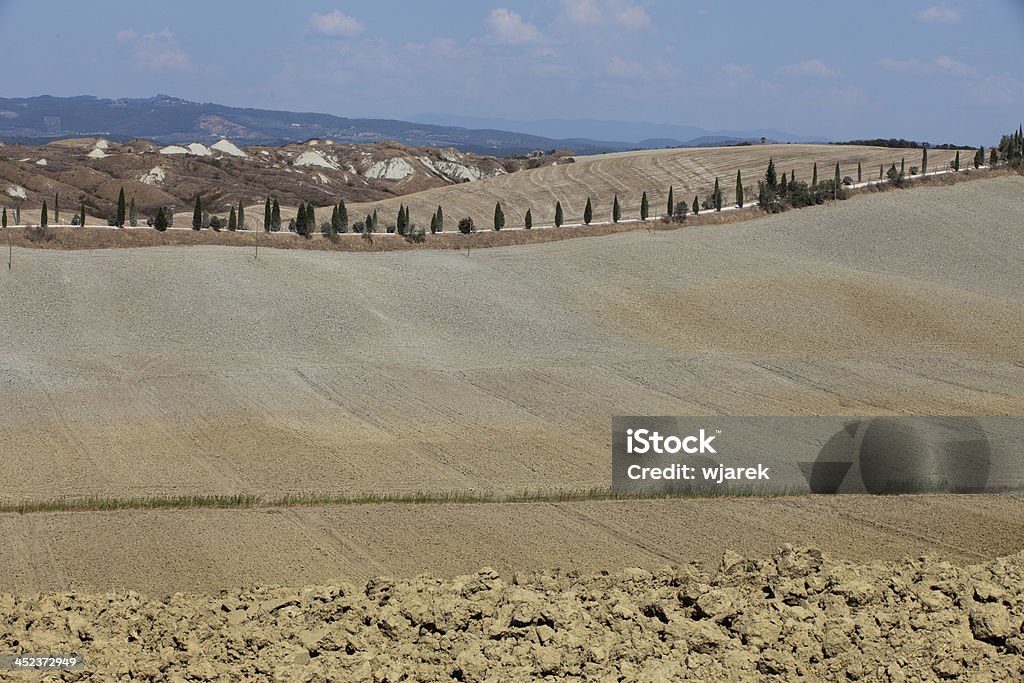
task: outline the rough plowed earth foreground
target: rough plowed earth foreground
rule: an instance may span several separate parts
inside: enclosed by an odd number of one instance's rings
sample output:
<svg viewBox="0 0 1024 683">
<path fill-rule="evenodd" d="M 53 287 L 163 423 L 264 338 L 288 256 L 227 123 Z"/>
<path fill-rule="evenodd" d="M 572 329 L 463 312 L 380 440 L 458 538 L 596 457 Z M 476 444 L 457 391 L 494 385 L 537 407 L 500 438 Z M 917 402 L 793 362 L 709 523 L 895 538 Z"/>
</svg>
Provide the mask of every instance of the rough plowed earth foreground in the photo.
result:
<svg viewBox="0 0 1024 683">
<path fill-rule="evenodd" d="M 860 565 L 830 560 L 815 548 L 785 546 L 765 561 L 727 552 L 716 572 L 693 565 L 586 575 L 555 572 L 518 574 L 508 581 L 489 568 L 450 580 L 374 578 L 366 583 L 231 591 L 216 597 L 190 597 L 178 594 L 159 600 L 133 593 L 98 595 L 64 593 L 24 598 L 0 597 L 0 650 L 75 652 L 86 656 L 86 671 L 62 675 L 65 680 L 78 680 L 89 674 L 157 680 L 198 680 L 529 681 L 533 680 L 724 681 L 750 680 L 923 681 L 937 680 L 1008 681 L 1024 678 L 1024 553 L 965 568 L 930 558 Z"/>
</svg>

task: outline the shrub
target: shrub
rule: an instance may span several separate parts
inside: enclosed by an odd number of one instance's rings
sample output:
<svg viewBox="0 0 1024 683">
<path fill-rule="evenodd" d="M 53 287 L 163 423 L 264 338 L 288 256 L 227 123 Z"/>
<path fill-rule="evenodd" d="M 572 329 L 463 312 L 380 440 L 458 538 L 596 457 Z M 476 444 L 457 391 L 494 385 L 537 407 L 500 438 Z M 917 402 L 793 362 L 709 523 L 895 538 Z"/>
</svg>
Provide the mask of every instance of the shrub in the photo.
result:
<svg viewBox="0 0 1024 683">
<path fill-rule="evenodd" d="M 467 234 L 475 232 L 475 226 L 472 217 L 467 217 L 459 220 L 458 227 L 459 231 L 463 234 Z"/>
<path fill-rule="evenodd" d="M 684 222 L 687 216 L 688 210 L 689 207 L 685 201 L 681 201 L 676 204 L 672 219 L 675 222 L 680 223 Z"/>
</svg>

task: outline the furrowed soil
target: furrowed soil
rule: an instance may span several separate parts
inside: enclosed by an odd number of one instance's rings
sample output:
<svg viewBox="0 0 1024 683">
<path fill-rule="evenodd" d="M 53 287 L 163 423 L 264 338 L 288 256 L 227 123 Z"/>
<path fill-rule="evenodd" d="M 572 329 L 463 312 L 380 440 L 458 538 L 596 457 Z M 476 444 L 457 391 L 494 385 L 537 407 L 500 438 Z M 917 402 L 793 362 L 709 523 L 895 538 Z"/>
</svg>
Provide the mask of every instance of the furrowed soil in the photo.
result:
<svg viewBox="0 0 1024 683">
<path fill-rule="evenodd" d="M 13 267 L 0 278 L 0 505 L 59 498 L 449 492 L 506 494 L 609 486 L 611 416 L 619 414 L 1022 414 L 1024 404 L 1024 279 L 1020 275 L 1024 178 L 1010 177 L 888 193 L 739 223 L 460 253 L 439 251 L 370 254 L 286 251 L 210 247 L 67 251 L 15 249 Z M 625 679 L 911 680 L 1010 680 L 1020 677 L 1022 498 L 1010 494 L 977 496 L 804 497 L 543 503 L 407 504 L 0 514 L 0 591 L 21 597 L 0 597 L 0 652 L 76 648 L 110 676 L 213 678 L 230 665 L 243 677 L 393 679 L 405 669 L 424 679 L 502 680 L 617 674 Z M 831 560 L 808 550 L 773 552 L 787 543 L 816 546 Z M 731 549 L 757 560 L 718 562 Z"/>
</svg>

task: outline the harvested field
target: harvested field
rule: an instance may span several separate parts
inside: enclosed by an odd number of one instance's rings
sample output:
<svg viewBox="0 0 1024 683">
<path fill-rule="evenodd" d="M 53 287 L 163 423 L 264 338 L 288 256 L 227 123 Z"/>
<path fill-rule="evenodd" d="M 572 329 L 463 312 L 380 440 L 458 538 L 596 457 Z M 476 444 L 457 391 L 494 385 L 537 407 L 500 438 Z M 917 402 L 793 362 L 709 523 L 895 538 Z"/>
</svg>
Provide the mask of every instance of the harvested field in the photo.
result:
<svg viewBox="0 0 1024 683">
<path fill-rule="evenodd" d="M 232 496 L 504 493 L 608 487 L 611 415 L 619 414 L 1021 414 L 1024 409 L 1024 241 L 1019 238 L 1024 178 L 1008 177 L 886 194 L 725 226 L 697 226 L 465 253 L 427 250 L 376 254 L 267 250 L 256 262 L 248 250 L 217 246 L 79 251 L 15 249 L 15 268 L 0 275 L 0 502 L 8 506 L 61 499 Z M 885 680 L 911 675 L 997 681 L 1020 677 L 1024 509 L 1020 494 L 962 496 L 825 496 L 459 504 L 384 503 L 226 509 L 194 508 L 0 514 L 0 651 L 80 651 L 99 676 L 214 678 L 230 666 L 251 678 L 377 677 L 414 669 L 422 678 L 529 680 L 541 675 L 662 680 L 670 673 L 706 681 L 764 677 Z"/>
<path fill-rule="evenodd" d="M 0 276 L 0 378 L 0 476 L 9 483 L 0 494 L 2 503 L 80 496 L 349 494 L 430 491 L 517 491 L 608 486 L 609 420 L 614 414 L 1020 414 L 1024 406 L 1024 284 L 1018 274 L 1023 248 L 1017 222 L 1023 178 L 1005 178 L 872 196 L 728 226 L 630 234 L 465 254 L 433 251 L 381 254 L 269 251 L 256 263 L 246 250 L 213 247 L 75 252 L 17 249 L 14 270 Z"/>
<path fill-rule="evenodd" d="M 736 173 L 741 170 L 748 204 L 757 204 L 757 180 L 763 178 L 770 158 L 774 159 L 780 177 L 795 170 L 797 179 L 810 184 L 816 162 L 820 181 L 833 178 L 835 165 L 840 162 L 841 174 L 857 180 L 857 164 L 861 162 L 864 180 L 878 179 L 880 164 L 887 170 L 893 162 L 899 168 L 905 156 L 908 169 L 919 164 L 922 150 L 836 145 L 778 144 L 717 148 L 649 150 L 577 157 L 574 164 L 547 166 L 467 184 L 438 188 L 408 196 L 348 206 L 351 220 L 359 220 L 377 208 L 382 227 L 395 219 L 400 203 L 410 207 L 411 219 L 423 227 L 429 227 L 429 216 L 442 205 L 448 230 L 455 230 L 458 219 L 470 215 L 479 227 L 492 226 L 495 203 L 502 202 L 507 227 L 522 227 L 527 209 L 531 209 L 535 225 L 553 225 L 555 205 L 560 200 L 566 223 L 581 223 L 587 197 L 592 198 L 594 221 L 611 221 L 613 197 L 618 194 L 623 218 L 639 218 L 642 193 L 647 191 L 652 218 L 666 213 L 668 188 L 674 185 L 674 200 L 691 204 L 696 194 L 703 201 L 713 190 L 715 178 L 719 178 L 725 206 L 734 204 Z M 954 158 L 956 151 L 930 150 L 929 170 L 941 169 Z"/>
<path fill-rule="evenodd" d="M 0 643 L 14 643 L 28 651 L 81 653 L 85 658 L 85 671 L 64 676 L 72 681 L 93 673 L 108 678 L 170 679 L 393 680 L 528 681 L 540 680 L 721 681 L 752 680 L 932 680 L 1009 681 L 1024 678 L 1024 553 L 966 567 L 928 558 L 869 564 L 840 562 L 813 548 L 786 546 L 767 557 L 725 554 L 716 571 L 686 564 L 599 574 L 549 571 L 505 577 L 488 568 L 448 580 L 375 578 L 359 585 L 347 580 L 300 588 L 264 587 L 228 591 L 216 597 L 62 593 L 21 599 L 0 595 Z"/>
</svg>

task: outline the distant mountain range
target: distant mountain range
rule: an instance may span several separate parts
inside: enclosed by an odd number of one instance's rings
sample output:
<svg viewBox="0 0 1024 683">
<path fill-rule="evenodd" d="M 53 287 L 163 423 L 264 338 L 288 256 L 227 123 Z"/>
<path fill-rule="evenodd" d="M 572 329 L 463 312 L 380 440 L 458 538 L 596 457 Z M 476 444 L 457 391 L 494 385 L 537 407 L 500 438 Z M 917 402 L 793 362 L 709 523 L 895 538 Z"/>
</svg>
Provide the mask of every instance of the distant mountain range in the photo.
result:
<svg viewBox="0 0 1024 683">
<path fill-rule="evenodd" d="M 418 116 L 414 122 L 385 119 L 356 119 L 316 113 L 303 113 L 232 107 L 209 103 L 198 103 L 163 95 L 141 99 L 101 99 L 89 96 L 63 97 L 0 98 L 0 140 L 35 145 L 62 138 L 102 137 L 117 141 L 145 139 L 164 144 L 200 142 L 209 143 L 226 138 L 243 145 L 280 145 L 317 138 L 343 143 L 369 143 L 390 139 L 409 146 L 448 147 L 479 154 L 503 156 L 529 153 L 535 150 L 568 149 L 580 155 L 635 149 L 733 144 L 744 141 L 757 141 L 762 137 L 775 142 L 825 141 L 772 130 L 734 131 L 711 131 L 689 126 L 608 121 L 554 119 L 526 122 L 433 115 Z"/>
</svg>

